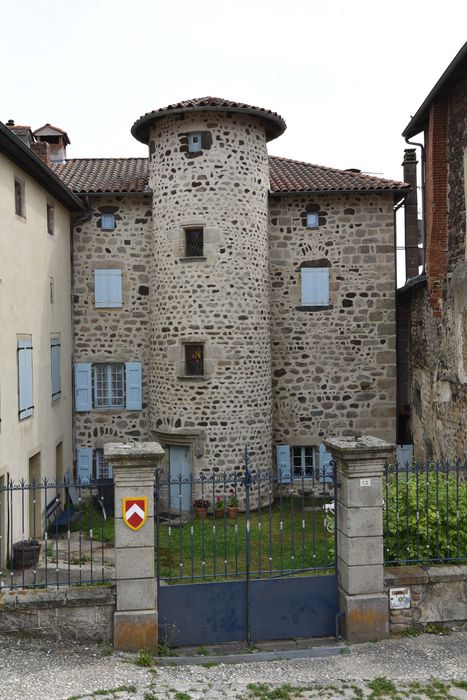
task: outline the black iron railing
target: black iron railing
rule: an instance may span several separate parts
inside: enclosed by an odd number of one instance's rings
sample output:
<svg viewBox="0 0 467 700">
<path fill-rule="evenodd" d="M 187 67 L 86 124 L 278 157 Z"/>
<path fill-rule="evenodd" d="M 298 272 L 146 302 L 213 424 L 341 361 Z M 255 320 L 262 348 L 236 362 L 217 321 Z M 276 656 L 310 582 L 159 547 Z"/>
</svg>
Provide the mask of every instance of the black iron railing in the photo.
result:
<svg viewBox="0 0 467 700">
<path fill-rule="evenodd" d="M 114 579 L 113 525 L 113 485 L 102 481 L 86 483 L 54 482 L 46 480 L 30 483 L 9 481 L 6 485 L 0 486 L 0 589 L 58 587 L 102 582 Z"/>
<path fill-rule="evenodd" d="M 169 583 L 184 583 L 225 579 L 278 577 L 330 570 L 335 566 L 335 542 L 334 517 L 324 506 L 334 501 L 334 482 L 327 472 L 320 475 L 319 471 L 310 478 L 295 477 L 293 472 L 277 479 L 277 471 L 256 472 L 247 464 L 230 473 L 168 478 L 160 469 L 156 476 L 155 522 L 157 580 Z"/>
<path fill-rule="evenodd" d="M 467 561 L 467 462 L 450 462 L 407 463 L 403 465 L 395 464 L 386 466 L 384 489 L 384 548 L 386 564 L 432 563 Z"/>
</svg>

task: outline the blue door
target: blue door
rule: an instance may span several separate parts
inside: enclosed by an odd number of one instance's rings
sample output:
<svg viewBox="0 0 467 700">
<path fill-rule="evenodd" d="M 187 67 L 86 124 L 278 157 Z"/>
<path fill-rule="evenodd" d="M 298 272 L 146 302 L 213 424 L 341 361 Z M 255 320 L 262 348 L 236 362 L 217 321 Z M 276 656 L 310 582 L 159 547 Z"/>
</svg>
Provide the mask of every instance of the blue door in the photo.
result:
<svg viewBox="0 0 467 700">
<path fill-rule="evenodd" d="M 177 512 L 182 511 L 186 512 L 191 510 L 191 475 L 190 448 L 182 446 L 169 446 L 169 453 L 170 485 L 170 509 Z"/>
</svg>

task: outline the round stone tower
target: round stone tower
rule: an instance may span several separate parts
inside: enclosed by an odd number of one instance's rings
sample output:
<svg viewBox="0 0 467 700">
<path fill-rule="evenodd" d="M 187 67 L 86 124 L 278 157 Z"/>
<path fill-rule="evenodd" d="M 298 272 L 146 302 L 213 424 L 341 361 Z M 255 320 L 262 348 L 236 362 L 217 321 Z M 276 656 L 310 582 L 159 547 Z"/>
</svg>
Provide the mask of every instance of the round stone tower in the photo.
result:
<svg viewBox="0 0 467 700">
<path fill-rule="evenodd" d="M 268 206 L 269 172 L 266 142 L 284 132 L 285 124 L 280 116 L 270 111 L 217 98 L 208 97 L 184 102 L 148 113 L 134 123 L 131 134 L 149 146 L 149 183 L 153 193 L 154 259 L 150 289 L 152 316 L 152 363 L 149 380 L 150 392 L 149 399 L 151 430 L 170 451 L 171 475 L 231 470 L 242 465 L 243 447 L 248 446 L 252 469 L 270 468 L 272 430 L 268 247 Z"/>
</svg>

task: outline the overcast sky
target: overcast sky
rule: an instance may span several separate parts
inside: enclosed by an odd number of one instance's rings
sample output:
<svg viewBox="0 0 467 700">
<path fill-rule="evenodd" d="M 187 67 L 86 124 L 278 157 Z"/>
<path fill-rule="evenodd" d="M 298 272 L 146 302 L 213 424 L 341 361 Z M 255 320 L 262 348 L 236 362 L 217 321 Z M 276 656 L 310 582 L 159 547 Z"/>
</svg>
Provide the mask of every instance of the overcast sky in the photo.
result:
<svg viewBox="0 0 467 700">
<path fill-rule="evenodd" d="M 182 99 L 212 95 L 269 108 L 280 113 L 289 125 L 284 135 L 269 145 L 269 153 L 339 168 L 353 167 L 401 180 L 401 160 L 405 143 L 399 134 L 467 38 L 467 2 L 459 0 L 393 0 L 357 0 L 318 2 L 311 0 L 190 0 L 73 0 L 22 0 L 21 4 L 2 2 L 0 50 L 2 82 L 0 120 L 30 125 L 34 130 L 47 121 L 66 130 L 71 140 L 67 157 L 146 156 L 146 148 L 131 137 L 130 127 L 140 114 Z"/>
</svg>

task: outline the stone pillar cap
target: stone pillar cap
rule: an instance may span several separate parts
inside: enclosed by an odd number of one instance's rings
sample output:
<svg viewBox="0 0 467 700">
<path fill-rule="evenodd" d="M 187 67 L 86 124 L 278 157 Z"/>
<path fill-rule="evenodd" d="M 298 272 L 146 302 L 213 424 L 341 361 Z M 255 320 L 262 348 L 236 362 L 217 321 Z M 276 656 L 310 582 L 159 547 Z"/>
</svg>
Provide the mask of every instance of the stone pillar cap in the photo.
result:
<svg viewBox="0 0 467 700">
<path fill-rule="evenodd" d="M 164 455 L 164 451 L 161 445 L 157 442 L 143 442 L 139 443 L 108 443 L 104 445 L 104 454 L 106 461 L 112 462 L 125 461 L 136 461 L 140 460 L 147 461 L 152 459 L 156 460 Z"/>
<path fill-rule="evenodd" d="M 330 438 L 323 440 L 324 445 L 332 451 L 342 454 L 346 453 L 360 458 L 367 454 L 372 457 L 380 454 L 385 456 L 390 453 L 394 452 L 396 448 L 394 444 L 389 443 L 379 438 L 371 436 L 362 436 L 356 437 L 348 437 Z"/>
</svg>

